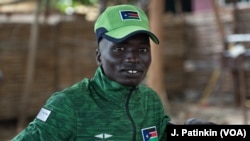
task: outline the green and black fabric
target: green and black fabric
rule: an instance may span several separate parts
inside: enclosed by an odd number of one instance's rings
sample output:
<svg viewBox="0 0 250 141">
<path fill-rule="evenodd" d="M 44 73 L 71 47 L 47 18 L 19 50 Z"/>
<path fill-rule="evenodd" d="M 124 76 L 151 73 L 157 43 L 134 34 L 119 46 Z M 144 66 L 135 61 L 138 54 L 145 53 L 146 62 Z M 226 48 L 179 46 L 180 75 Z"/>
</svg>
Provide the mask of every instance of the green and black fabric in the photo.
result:
<svg viewBox="0 0 250 141">
<path fill-rule="evenodd" d="M 155 141 L 160 140 L 165 141 L 165 129 L 167 124 L 170 120 L 168 116 L 164 114 L 162 103 L 156 93 L 151 89 L 145 86 L 141 85 L 134 88 L 123 86 L 110 80 L 104 76 L 100 68 L 98 68 L 93 79 L 88 79 L 86 78 L 70 87 L 55 93 L 46 101 L 46 103 L 40 111 L 37 116 L 25 129 L 12 139 L 12 141 L 133 141 L 133 137 L 137 141 Z"/>
</svg>

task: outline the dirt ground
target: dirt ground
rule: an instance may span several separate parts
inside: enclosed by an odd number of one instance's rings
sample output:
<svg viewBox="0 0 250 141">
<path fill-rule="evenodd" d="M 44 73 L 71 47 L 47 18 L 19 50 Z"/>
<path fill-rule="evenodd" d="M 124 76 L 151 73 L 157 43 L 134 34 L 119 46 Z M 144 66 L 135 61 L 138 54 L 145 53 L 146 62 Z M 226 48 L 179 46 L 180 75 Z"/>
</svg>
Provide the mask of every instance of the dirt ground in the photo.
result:
<svg viewBox="0 0 250 141">
<path fill-rule="evenodd" d="M 239 107 L 238 107 L 231 105 L 225 105 L 219 106 L 213 105 L 202 105 L 202 106 L 197 104 L 187 103 L 179 102 L 181 103 L 177 103 L 171 104 L 171 111 L 175 112 L 171 112 L 170 117 L 171 116 L 173 122 L 177 124 L 183 124 L 185 120 L 192 117 L 207 120 L 214 122 L 218 124 L 232 124 L 230 125 L 237 124 L 245 124 L 243 118 L 243 110 Z M 1 141 L 7 141 L 11 139 L 16 133 L 16 123 L 13 121 L 1 121 L 0 124 L 0 137 Z M 248 112 L 248 117 L 250 117 L 250 112 Z M 248 118 L 248 121 L 250 121 L 250 118 Z"/>
<path fill-rule="evenodd" d="M 172 111 L 176 111 L 172 113 L 172 121 L 178 124 L 183 124 L 186 119 L 191 118 L 198 118 L 214 122 L 214 123 L 228 125 L 245 124 L 249 124 L 250 120 L 250 111 L 247 111 L 247 118 L 248 123 L 244 123 L 243 108 L 228 104 L 219 106 L 217 105 L 204 105 L 188 103 L 177 103 L 172 105 Z"/>
</svg>

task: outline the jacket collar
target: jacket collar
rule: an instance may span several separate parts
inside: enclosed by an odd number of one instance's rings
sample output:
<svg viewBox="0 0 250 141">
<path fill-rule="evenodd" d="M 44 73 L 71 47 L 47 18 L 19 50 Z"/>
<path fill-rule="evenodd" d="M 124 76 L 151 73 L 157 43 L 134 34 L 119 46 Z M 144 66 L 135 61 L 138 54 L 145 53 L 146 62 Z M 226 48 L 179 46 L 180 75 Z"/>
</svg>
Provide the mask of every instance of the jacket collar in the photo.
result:
<svg viewBox="0 0 250 141">
<path fill-rule="evenodd" d="M 114 102 L 120 102 L 124 103 L 125 100 L 127 96 L 133 88 L 131 87 L 122 85 L 116 82 L 111 80 L 106 76 L 104 74 L 102 71 L 101 67 L 98 67 L 96 71 L 94 76 L 91 81 L 92 81 L 96 92 L 104 98 L 108 100 L 110 100 Z"/>
</svg>

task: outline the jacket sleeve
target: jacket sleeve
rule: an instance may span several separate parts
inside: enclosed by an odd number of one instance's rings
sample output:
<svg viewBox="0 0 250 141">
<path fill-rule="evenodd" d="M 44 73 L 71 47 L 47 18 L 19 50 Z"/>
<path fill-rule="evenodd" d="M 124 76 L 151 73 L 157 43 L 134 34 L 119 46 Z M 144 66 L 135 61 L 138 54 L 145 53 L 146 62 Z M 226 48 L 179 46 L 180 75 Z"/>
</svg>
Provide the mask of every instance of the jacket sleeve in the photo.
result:
<svg viewBox="0 0 250 141">
<path fill-rule="evenodd" d="M 11 140 L 14 141 L 65 141 L 69 141 L 74 139 L 74 135 L 76 131 L 76 120 L 73 108 L 72 103 L 68 97 L 63 93 L 56 93 L 49 98 L 34 120 L 28 124 L 28 126 L 24 129 Z"/>
<path fill-rule="evenodd" d="M 160 133 L 159 140 L 162 141 L 166 141 L 167 140 L 166 131 L 167 125 L 168 125 L 170 121 L 170 117 L 166 114 L 165 113 L 163 108 L 162 111 L 163 111 L 161 116 L 159 117 L 162 117 L 160 123 Z"/>
</svg>

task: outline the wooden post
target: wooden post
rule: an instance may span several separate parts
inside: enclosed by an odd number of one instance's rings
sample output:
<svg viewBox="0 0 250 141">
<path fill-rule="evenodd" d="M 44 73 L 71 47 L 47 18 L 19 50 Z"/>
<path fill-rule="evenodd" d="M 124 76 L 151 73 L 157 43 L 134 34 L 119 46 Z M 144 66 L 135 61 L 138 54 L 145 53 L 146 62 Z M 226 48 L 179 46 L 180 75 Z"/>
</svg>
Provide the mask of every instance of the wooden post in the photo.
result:
<svg viewBox="0 0 250 141">
<path fill-rule="evenodd" d="M 151 46 L 152 58 L 152 62 L 150 67 L 148 73 L 146 80 L 147 85 L 152 88 L 157 92 L 163 103 L 165 110 L 169 112 L 169 108 L 170 108 L 168 101 L 168 99 L 165 87 L 164 77 L 164 73 L 163 60 L 164 60 L 162 52 L 163 48 L 163 44 L 157 45 L 154 43 L 152 43 Z M 163 26 L 164 20 L 163 16 L 164 12 L 164 0 L 151 0 L 149 6 L 149 13 L 150 27 L 152 32 L 155 33 L 158 38 L 159 38 L 160 42 L 163 41 L 162 37 Z"/>
<path fill-rule="evenodd" d="M 18 132 L 23 129 L 26 123 L 27 116 L 28 104 L 30 96 L 30 91 L 32 90 L 33 78 L 34 70 L 35 66 L 36 52 L 38 39 L 39 25 L 38 21 L 39 21 L 38 17 L 39 15 L 41 0 L 37 0 L 36 9 L 35 7 L 34 14 L 34 21 L 31 25 L 31 32 L 30 37 L 28 57 L 27 59 L 26 78 L 24 83 L 23 92 L 21 96 L 20 104 L 19 109 L 18 123 L 17 128 L 17 132 Z"/>
<path fill-rule="evenodd" d="M 245 32 L 243 31 L 239 30 L 242 28 L 240 28 L 239 17 L 239 11 L 237 3 L 237 0 L 231 0 L 231 1 L 233 4 L 233 28 L 234 34 L 242 32 Z"/>
<path fill-rule="evenodd" d="M 226 38 L 224 27 L 222 22 L 221 21 L 219 11 L 219 7 L 217 3 L 217 0 L 211 0 L 211 6 L 212 4 L 213 11 L 215 18 L 215 22 L 218 29 L 220 38 L 224 46 L 223 50 L 227 50 L 227 43 L 225 43 L 225 36 Z M 214 71 L 219 71 L 221 72 L 219 77 L 220 77 L 219 81 L 217 85 L 220 87 L 223 82 L 225 78 L 225 74 L 228 72 L 224 69 L 226 68 L 222 68 L 222 71 L 221 68 L 216 68 L 218 69 Z M 225 65 L 228 60 L 224 54 L 222 53 L 222 54 L 221 58 L 222 57 L 221 61 L 222 59 L 222 64 Z M 219 94 L 221 93 L 221 88 L 217 88 L 216 92 Z M 220 95 L 218 102 L 218 104 L 221 104 L 221 97 Z M 225 67 L 224 65 L 223 67 Z"/>
<path fill-rule="evenodd" d="M 246 100 L 246 88 L 247 90 L 246 85 L 246 78 L 244 66 L 245 60 L 245 54 L 239 56 L 237 62 L 238 64 L 239 84 L 240 106 L 242 108 L 243 112 L 243 124 L 248 124 L 248 119 L 247 108 L 245 104 Z"/>
<path fill-rule="evenodd" d="M 99 0 L 100 7 L 99 12 L 100 15 L 106 8 L 107 6 L 107 0 Z"/>
<path fill-rule="evenodd" d="M 212 2 L 213 11 L 215 15 L 216 25 L 217 25 L 221 40 L 224 42 L 225 36 L 225 32 L 223 24 L 222 25 L 219 13 L 219 9 L 216 2 L 218 0 L 211 0 Z"/>
</svg>

